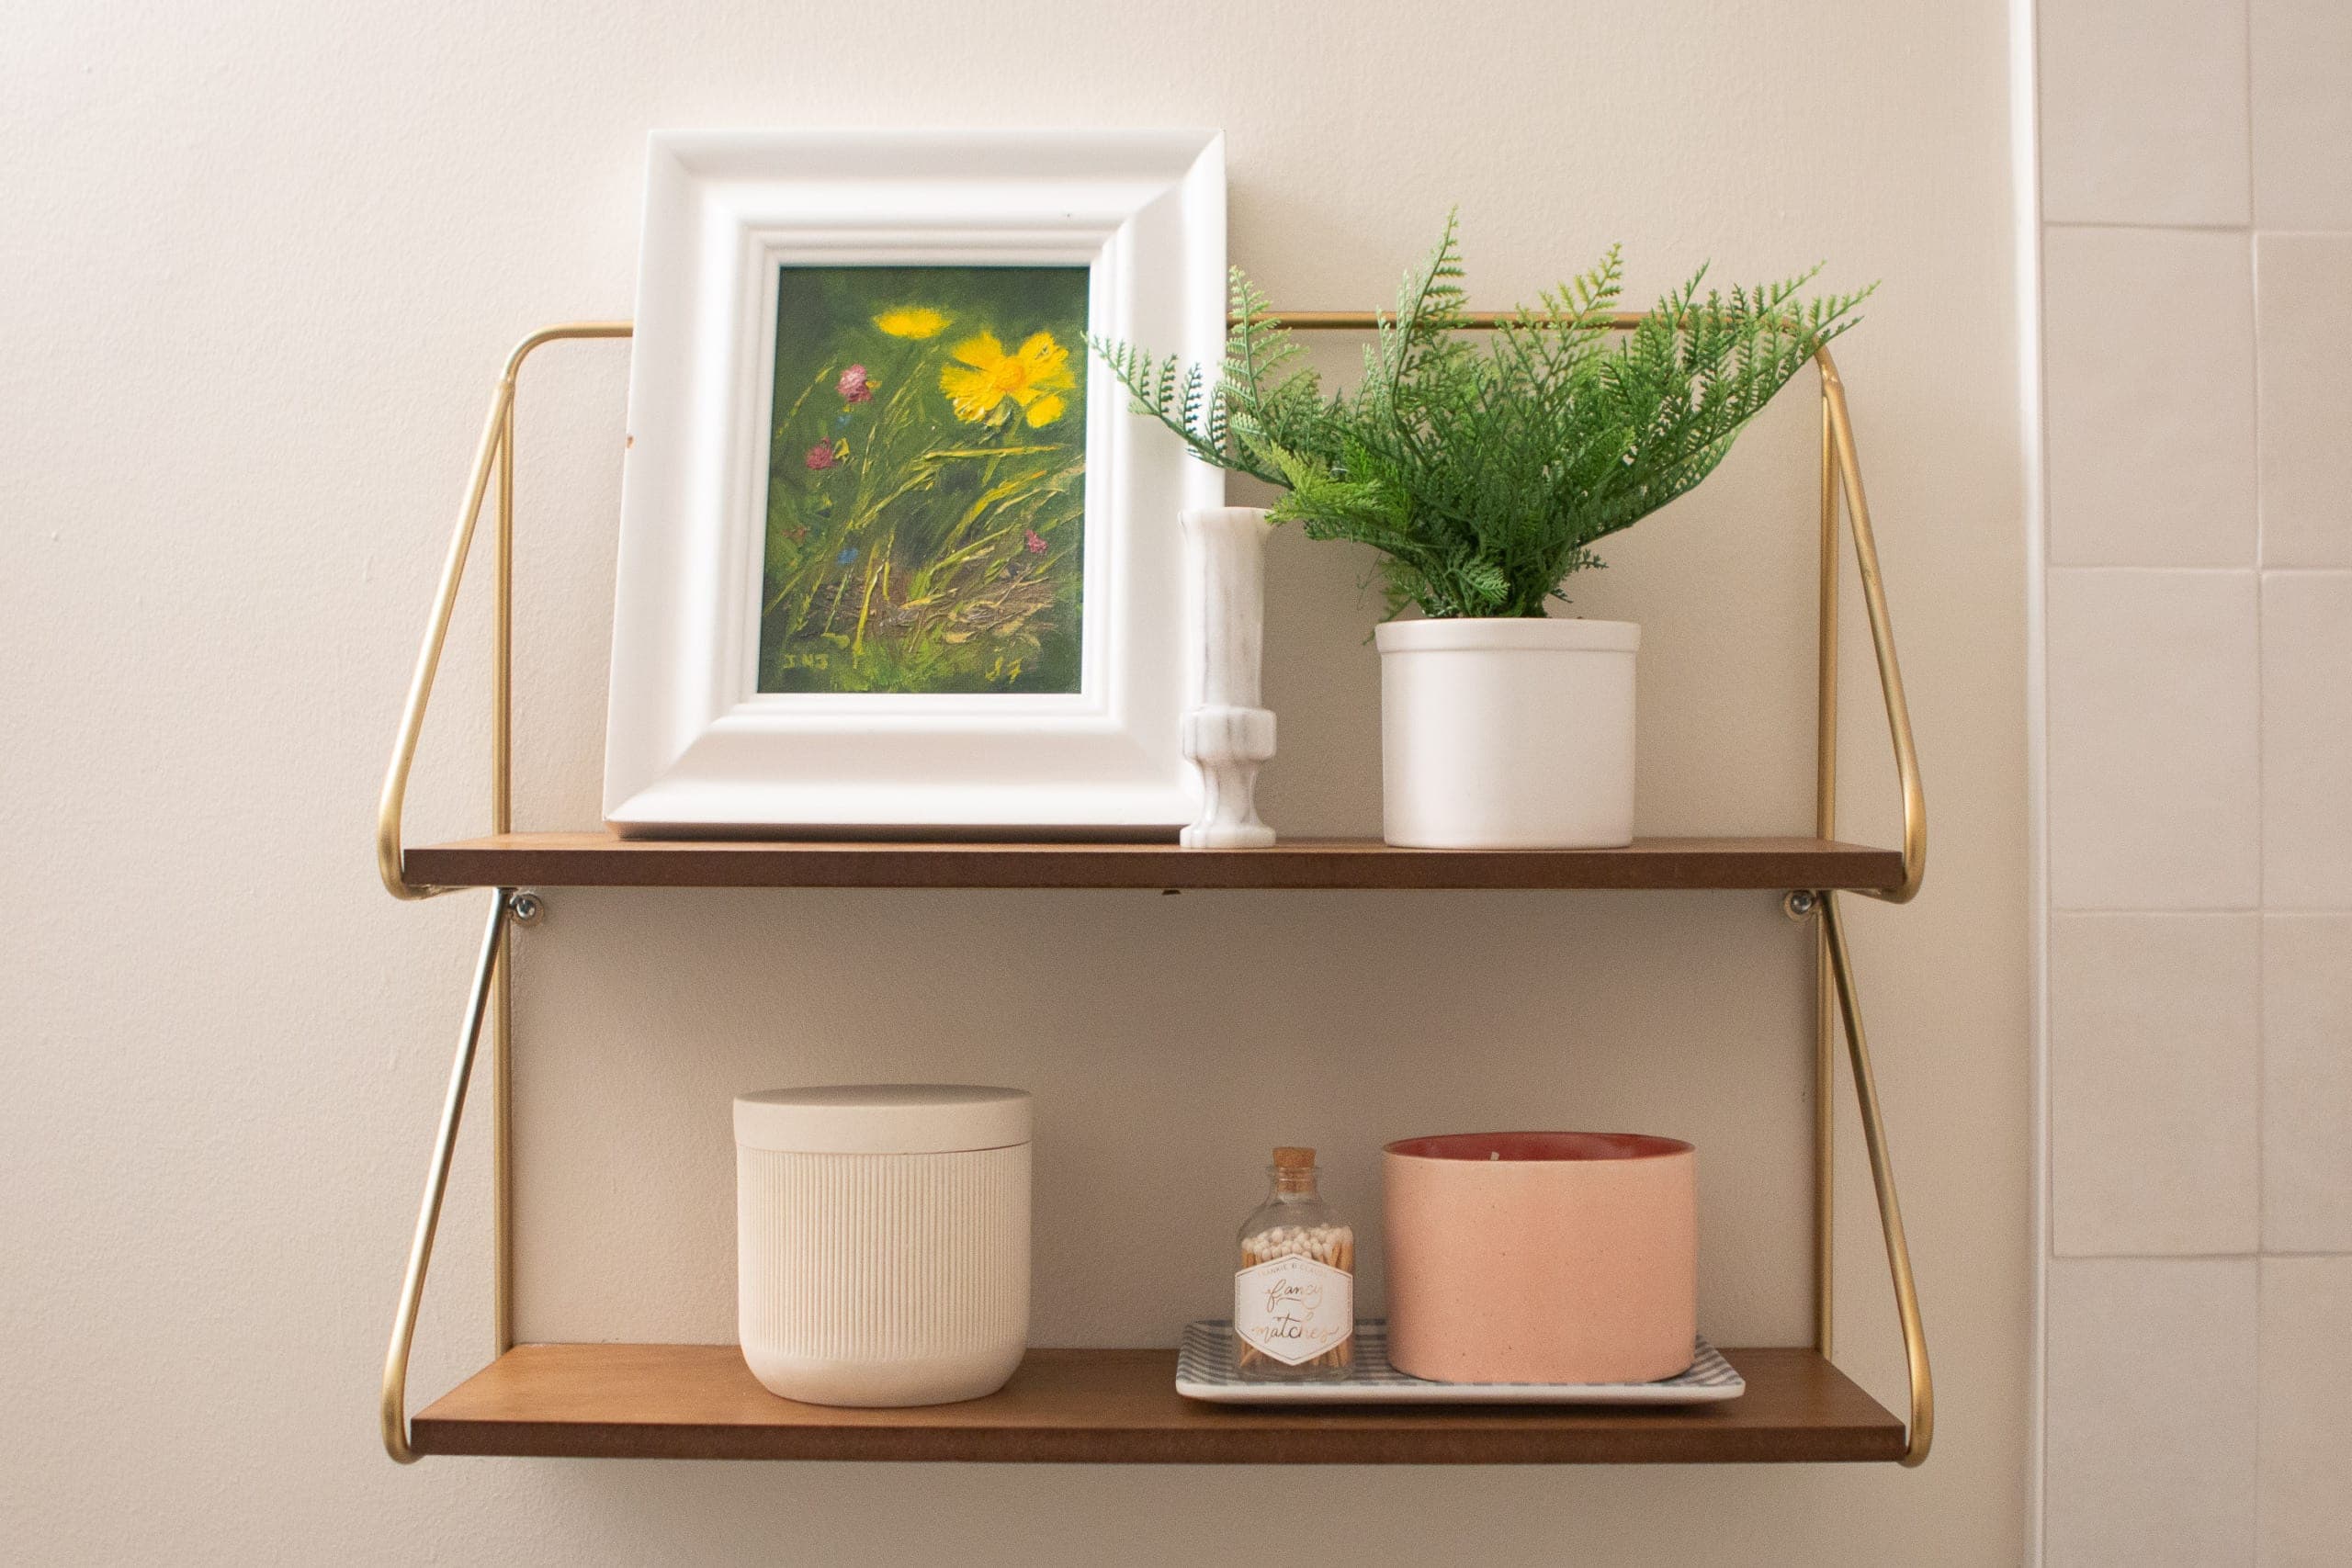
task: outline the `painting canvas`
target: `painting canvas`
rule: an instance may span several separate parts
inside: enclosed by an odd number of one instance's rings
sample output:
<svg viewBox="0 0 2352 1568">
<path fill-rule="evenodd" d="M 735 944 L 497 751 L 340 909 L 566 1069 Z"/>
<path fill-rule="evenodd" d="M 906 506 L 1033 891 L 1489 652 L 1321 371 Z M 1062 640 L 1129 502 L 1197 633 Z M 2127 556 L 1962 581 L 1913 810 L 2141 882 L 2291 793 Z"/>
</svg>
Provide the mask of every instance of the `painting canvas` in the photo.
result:
<svg viewBox="0 0 2352 1568">
<path fill-rule="evenodd" d="M 1072 694 L 1081 691 L 1088 274 L 1085 265 L 784 265 L 778 271 L 757 665 L 758 692 L 891 694 Z"/>
</svg>

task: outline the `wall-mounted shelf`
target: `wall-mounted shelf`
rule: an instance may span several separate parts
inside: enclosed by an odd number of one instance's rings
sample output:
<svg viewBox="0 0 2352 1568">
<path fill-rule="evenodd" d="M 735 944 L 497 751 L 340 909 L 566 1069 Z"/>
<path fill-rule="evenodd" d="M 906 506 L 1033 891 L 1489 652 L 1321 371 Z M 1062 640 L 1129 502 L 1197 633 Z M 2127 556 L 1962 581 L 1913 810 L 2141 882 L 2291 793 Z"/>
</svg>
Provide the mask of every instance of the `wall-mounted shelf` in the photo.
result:
<svg viewBox="0 0 2352 1568">
<path fill-rule="evenodd" d="M 1809 838 L 1657 839 L 1620 850 L 1464 852 L 1396 849 L 1375 840 L 1288 840 L 1270 849 L 1193 851 L 1169 843 L 782 841 L 760 840 L 688 840 L 622 839 L 603 831 L 504 834 L 405 850 L 401 866 L 412 884 L 447 887 L 570 886 L 1308 889 L 1894 889 L 1905 877 L 1902 852 Z"/>
<path fill-rule="evenodd" d="M 403 1463 L 426 1453 L 633 1457 L 1122 1462 L 1534 1463 L 1924 1461 L 1933 1438 L 1933 1382 L 1838 898 L 1845 892 L 1902 904 L 1918 891 L 1925 866 L 1925 801 L 1842 384 L 1826 349 L 1816 355 L 1822 388 L 1815 837 L 1652 840 L 1601 852 L 1430 852 L 1359 841 L 1294 841 L 1258 851 L 1185 851 L 1169 843 L 624 840 L 605 832 L 515 833 L 512 829 L 514 380 L 526 357 L 550 341 L 628 338 L 628 322 L 551 327 L 516 346 L 494 396 L 417 663 L 379 809 L 376 860 L 387 890 L 406 899 L 477 887 L 493 890 L 385 1362 L 379 1414 L 387 1451 Z M 1010 1386 L 986 1400 L 913 1410 L 854 1411 L 794 1404 L 759 1388 L 734 1346 L 514 1345 L 510 1138 L 511 929 L 537 918 L 536 889 L 553 886 L 1246 889 L 1737 889 L 1782 891 L 1788 914 L 1814 921 L 1815 1337 L 1812 1347 L 1725 1350 L 1747 1381 L 1741 1398 L 1688 1408 L 1274 1408 L 1196 1405 L 1173 1392 L 1174 1350 L 1033 1349 Z M 496 482 L 490 837 L 404 848 L 401 804 L 477 525 Z M 408 1361 L 477 1052 L 486 1042 L 491 1078 L 494 1360 L 412 1419 L 405 1405 Z M 1837 1037 L 1843 1032 L 1909 1371 L 1908 1423 L 1883 1409 L 1831 1364 Z M 1839 517 L 1848 516 L 1903 799 L 1900 850 L 1836 841 Z M 1363 331 L 1368 314 L 1283 313 L 1294 327 Z"/>
<path fill-rule="evenodd" d="M 1905 1450 L 1904 1425 L 1811 1348 L 1725 1349 L 1748 1383 L 1740 1399 L 1679 1408 L 1248 1408 L 1191 1402 L 1173 1392 L 1174 1349 L 1033 1349 L 1006 1389 L 984 1400 L 910 1409 L 841 1409 L 781 1401 L 758 1385 L 734 1345 L 551 1344 L 517 1346 L 413 1419 L 417 1452 L 506 1456 L 1013 1462 L 1408 1464 L 1805 1462 L 1900 1461 Z"/>
</svg>

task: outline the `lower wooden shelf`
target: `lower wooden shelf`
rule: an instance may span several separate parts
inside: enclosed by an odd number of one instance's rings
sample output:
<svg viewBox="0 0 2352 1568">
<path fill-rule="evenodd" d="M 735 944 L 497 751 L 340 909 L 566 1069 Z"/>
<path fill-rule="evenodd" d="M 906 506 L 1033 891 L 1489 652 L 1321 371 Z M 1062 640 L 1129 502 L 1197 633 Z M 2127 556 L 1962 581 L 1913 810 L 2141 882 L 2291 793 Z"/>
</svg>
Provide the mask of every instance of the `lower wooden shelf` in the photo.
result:
<svg viewBox="0 0 2352 1568">
<path fill-rule="evenodd" d="M 852 1411 L 775 1399 L 757 1384 L 733 1345 L 552 1344 L 518 1346 L 413 1418 L 412 1441 L 418 1453 L 562 1457 L 1123 1463 L 1660 1463 L 1894 1461 L 1904 1456 L 1904 1425 L 1812 1348 L 1735 1348 L 1723 1351 L 1747 1381 L 1737 1400 L 1680 1408 L 1230 1407 L 1190 1402 L 1173 1392 L 1173 1349 L 1033 1349 L 1008 1388 L 985 1400 L 911 1409 Z"/>
</svg>

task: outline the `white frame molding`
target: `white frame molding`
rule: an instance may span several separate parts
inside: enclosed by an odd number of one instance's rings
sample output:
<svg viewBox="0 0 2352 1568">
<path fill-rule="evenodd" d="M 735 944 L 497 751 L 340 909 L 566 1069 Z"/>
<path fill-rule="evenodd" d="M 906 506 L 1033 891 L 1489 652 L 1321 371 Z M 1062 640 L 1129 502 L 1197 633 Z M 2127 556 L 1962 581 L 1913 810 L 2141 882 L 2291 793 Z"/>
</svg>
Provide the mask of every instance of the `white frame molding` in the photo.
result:
<svg viewBox="0 0 2352 1568">
<path fill-rule="evenodd" d="M 1128 412 L 1125 393 L 1099 367 L 1088 377 L 1082 688 L 1077 694 L 921 696 L 759 694 L 755 675 L 777 269 L 791 265 L 1072 265 L 1090 268 L 1089 330 L 1213 365 L 1223 350 L 1226 195 L 1221 135 L 1202 130 L 1054 132 L 655 132 L 650 139 L 624 478 L 605 784 L 605 821 L 628 837 L 808 831 L 1170 837 L 1197 813 L 1199 782 L 1179 748 L 1196 634 L 1185 590 L 1179 512 L 1222 503 L 1223 478 Z"/>
</svg>

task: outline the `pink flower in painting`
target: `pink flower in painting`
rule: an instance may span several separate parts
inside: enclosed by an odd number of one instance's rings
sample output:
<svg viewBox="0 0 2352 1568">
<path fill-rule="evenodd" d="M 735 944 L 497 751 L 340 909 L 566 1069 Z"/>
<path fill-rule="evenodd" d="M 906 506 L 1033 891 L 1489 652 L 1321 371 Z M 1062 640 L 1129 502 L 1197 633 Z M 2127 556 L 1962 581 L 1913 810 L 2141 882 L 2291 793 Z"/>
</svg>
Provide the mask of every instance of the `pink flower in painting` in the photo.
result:
<svg viewBox="0 0 2352 1568">
<path fill-rule="evenodd" d="M 873 394 L 866 368 L 861 364 L 854 364 L 842 373 L 837 383 L 837 392 L 848 403 L 855 404 L 870 401 Z"/>
<path fill-rule="evenodd" d="M 820 442 L 809 448 L 804 459 L 806 467 L 813 471 L 830 468 L 835 465 L 836 458 L 833 445 L 827 442 Z"/>
<path fill-rule="evenodd" d="M 1045 552 L 1047 547 L 1046 541 L 1033 529 L 1024 529 L 1024 547 L 1029 553 L 1035 554 Z"/>
</svg>

